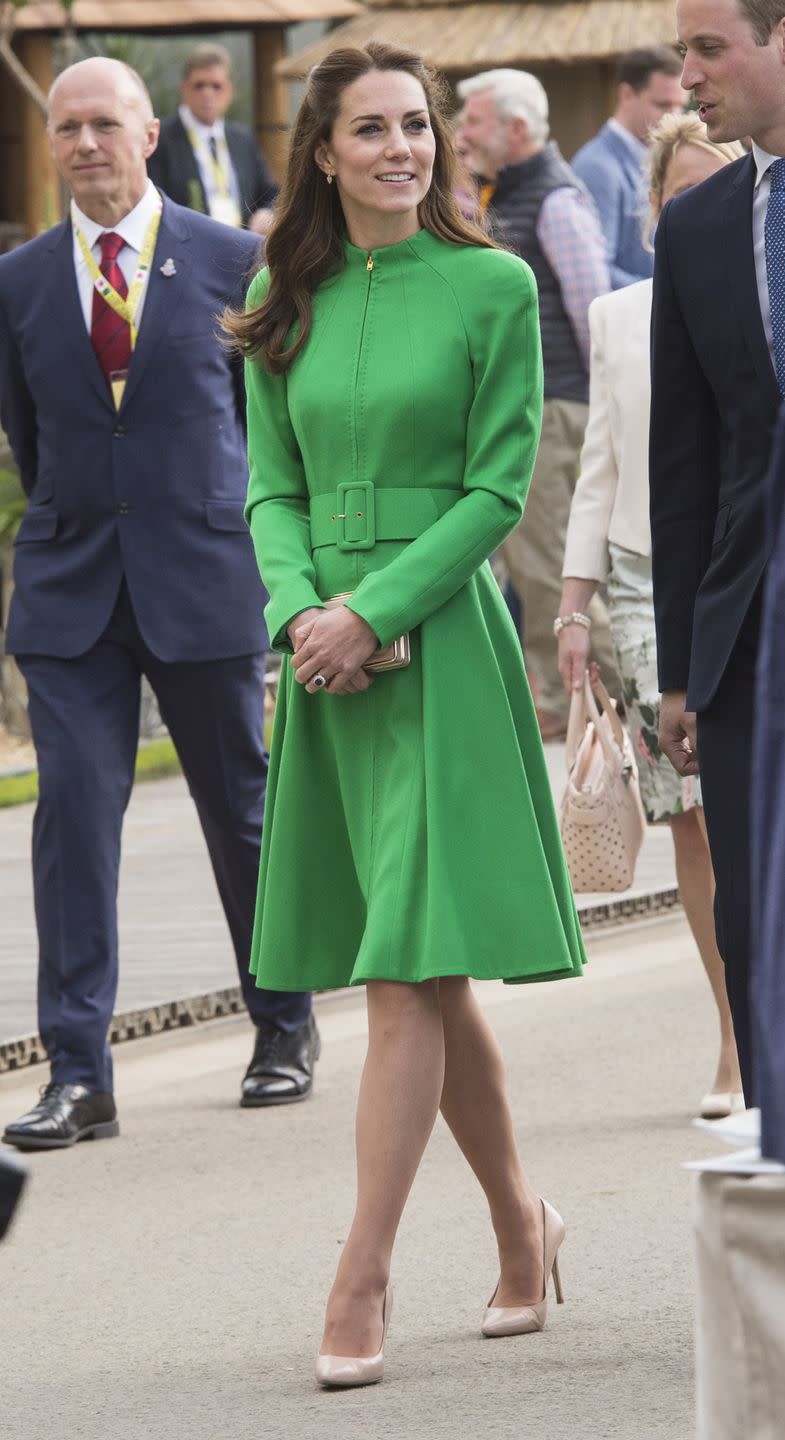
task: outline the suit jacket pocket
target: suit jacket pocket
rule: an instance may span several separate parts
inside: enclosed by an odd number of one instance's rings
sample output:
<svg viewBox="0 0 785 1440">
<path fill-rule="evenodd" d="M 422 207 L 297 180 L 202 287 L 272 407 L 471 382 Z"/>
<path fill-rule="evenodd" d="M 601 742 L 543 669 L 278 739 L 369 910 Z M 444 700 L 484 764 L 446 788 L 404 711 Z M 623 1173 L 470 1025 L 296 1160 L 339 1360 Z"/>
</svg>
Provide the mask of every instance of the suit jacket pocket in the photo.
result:
<svg viewBox="0 0 785 1440">
<path fill-rule="evenodd" d="M 24 517 L 15 541 L 15 545 L 43 542 L 53 539 L 56 534 L 58 523 L 58 513 L 52 509 L 41 509 L 29 508 Z"/>
<path fill-rule="evenodd" d="M 227 532 L 249 532 L 244 517 L 244 501 L 227 500 L 210 500 L 205 502 L 205 511 L 207 523 L 210 529 Z"/>
</svg>

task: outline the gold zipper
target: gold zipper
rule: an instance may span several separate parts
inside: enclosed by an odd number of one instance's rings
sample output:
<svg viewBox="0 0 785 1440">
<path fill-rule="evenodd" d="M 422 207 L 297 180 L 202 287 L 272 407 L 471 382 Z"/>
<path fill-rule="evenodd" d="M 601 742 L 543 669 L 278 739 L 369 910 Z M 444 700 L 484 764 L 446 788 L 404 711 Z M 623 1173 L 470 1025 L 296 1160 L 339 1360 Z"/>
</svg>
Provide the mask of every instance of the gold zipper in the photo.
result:
<svg viewBox="0 0 785 1440">
<path fill-rule="evenodd" d="M 374 264 L 372 254 L 369 253 L 367 263 L 367 271 L 370 272 L 374 269 Z"/>
</svg>

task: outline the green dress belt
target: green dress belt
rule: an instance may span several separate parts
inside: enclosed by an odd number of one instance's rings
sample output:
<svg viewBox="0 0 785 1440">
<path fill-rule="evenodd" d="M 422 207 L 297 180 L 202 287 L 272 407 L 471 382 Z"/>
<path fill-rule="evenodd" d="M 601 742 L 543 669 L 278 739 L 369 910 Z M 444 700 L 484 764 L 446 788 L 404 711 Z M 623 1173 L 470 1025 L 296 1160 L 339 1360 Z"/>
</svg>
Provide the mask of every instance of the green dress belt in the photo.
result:
<svg viewBox="0 0 785 1440">
<path fill-rule="evenodd" d="M 449 488 L 408 488 L 376 487 L 371 480 L 339 483 L 335 493 L 313 496 L 310 501 L 310 529 L 312 549 L 333 545 L 342 551 L 369 550 L 379 541 L 404 540 L 414 539 L 426 531 L 464 495 L 463 489 Z"/>
</svg>

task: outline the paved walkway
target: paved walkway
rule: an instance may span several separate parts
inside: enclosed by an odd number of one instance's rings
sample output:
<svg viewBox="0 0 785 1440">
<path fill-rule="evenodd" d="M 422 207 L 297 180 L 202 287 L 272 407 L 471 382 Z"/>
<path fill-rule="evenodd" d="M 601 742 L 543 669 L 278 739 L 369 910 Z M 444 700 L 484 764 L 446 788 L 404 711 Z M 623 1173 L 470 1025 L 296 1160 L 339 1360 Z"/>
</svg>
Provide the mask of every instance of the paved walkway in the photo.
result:
<svg viewBox="0 0 785 1440">
<path fill-rule="evenodd" d="M 711 1079 L 716 1038 L 709 995 L 681 915 L 589 937 L 590 963 L 584 980 L 516 989 L 490 984 L 477 987 L 507 1057 L 514 1116 L 533 1183 L 563 1211 L 570 1231 L 561 1263 L 566 1297 L 541 1335 L 489 1343 L 478 1338 L 478 1323 L 496 1279 L 494 1251 L 482 1195 L 440 1122 L 411 1197 L 394 1259 L 395 1309 L 384 1384 L 364 1392 L 320 1394 L 311 1380 L 325 1299 L 350 1214 L 353 1186 L 352 1106 L 366 1041 L 362 995 L 327 997 L 317 1004 L 324 1044 L 316 1095 L 307 1105 L 242 1112 L 236 1102 L 250 1034 L 241 1018 L 119 1047 L 116 1053 L 121 1138 L 31 1158 L 32 1182 L 19 1218 L 0 1254 L 4 1316 L 0 1432 L 33 1440 L 361 1440 L 690 1440 L 692 1425 L 692 1272 L 689 1237 L 690 1182 L 678 1162 L 718 1148 L 688 1125 L 692 1110 Z M 34 1089 L 34 1072 L 0 1079 L 0 1126 L 23 1109 Z M 202 915 L 196 886 L 190 898 Z"/>
<path fill-rule="evenodd" d="M 121 967 L 117 1011 L 134 1010 L 235 985 L 238 981 L 234 958 L 201 833 L 184 781 L 178 778 L 139 785 L 133 795 L 125 824 L 120 896 Z M 36 945 L 29 855 L 33 805 L 0 809 L 0 1042 L 16 1039 L 36 1031 L 35 998 Z M 661 826 L 650 831 L 640 858 L 632 897 L 675 886 L 670 832 Z M 564 786 L 563 747 L 551 744 L 546 751 L 557 797 Z M 578 898 L 581 908 L 608 901 L 608 896 Z"/>
</svg>

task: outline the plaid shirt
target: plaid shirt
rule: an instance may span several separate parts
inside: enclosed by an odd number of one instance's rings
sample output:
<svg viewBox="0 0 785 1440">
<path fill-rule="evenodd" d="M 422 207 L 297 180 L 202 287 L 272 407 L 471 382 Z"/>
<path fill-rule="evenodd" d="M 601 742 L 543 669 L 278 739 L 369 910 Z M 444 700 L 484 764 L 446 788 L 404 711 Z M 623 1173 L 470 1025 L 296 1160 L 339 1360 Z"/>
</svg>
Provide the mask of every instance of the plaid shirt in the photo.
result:
<svg viewBox="0 0 785 1440">
<path fill-rule="evenodd" d="M 612 290 L 607 260 L 607 248 L 599 219 L 592 200 L 574 188 L 563 187 L 551 192 L 543 202 L 537 225 L 537 237 L 542 250 L 560 285 L 564 306 L 574 331 L 588 374 L 591 348 L 588 315 L 589 304 L 598 296 Z"/>
</svg>

